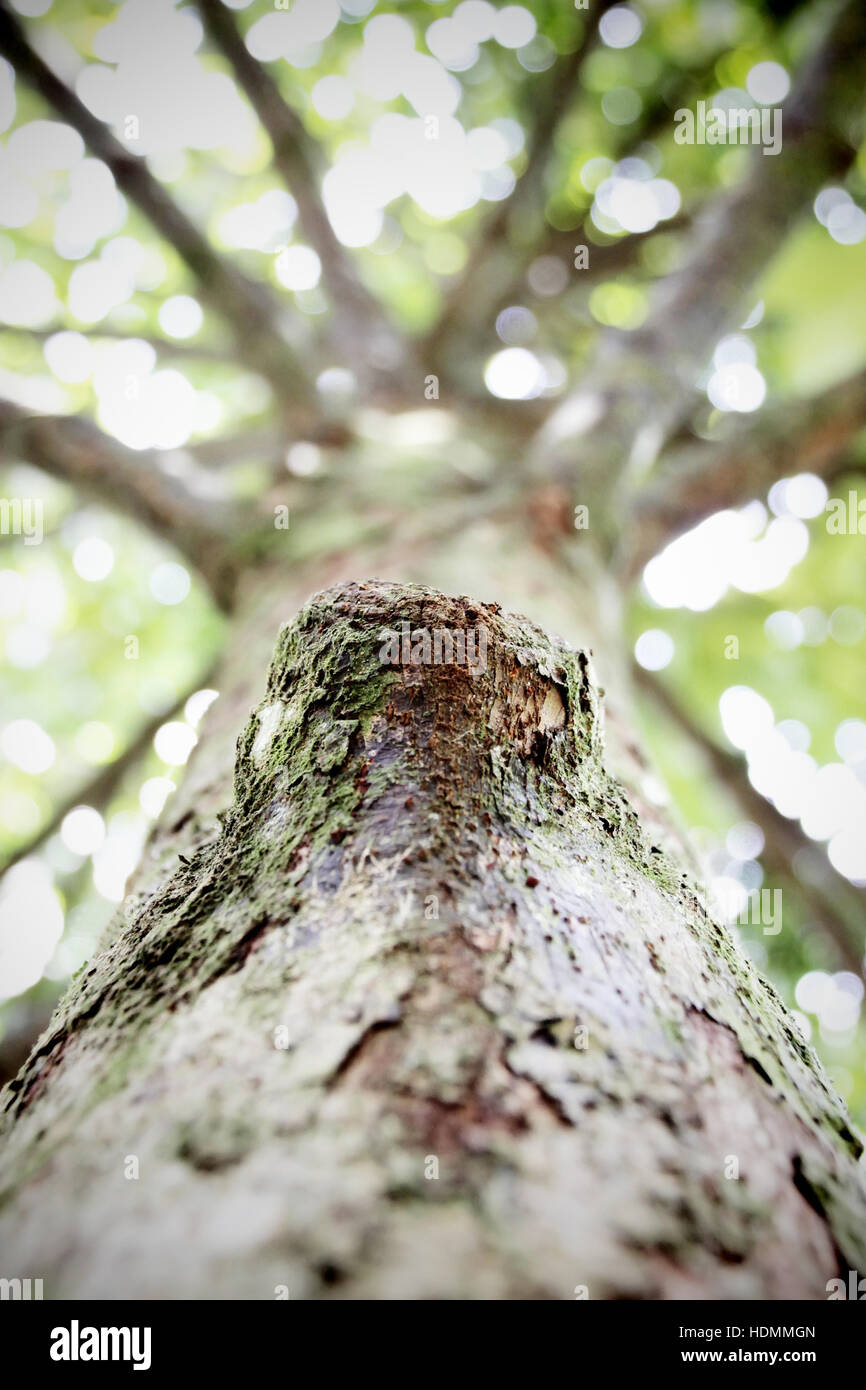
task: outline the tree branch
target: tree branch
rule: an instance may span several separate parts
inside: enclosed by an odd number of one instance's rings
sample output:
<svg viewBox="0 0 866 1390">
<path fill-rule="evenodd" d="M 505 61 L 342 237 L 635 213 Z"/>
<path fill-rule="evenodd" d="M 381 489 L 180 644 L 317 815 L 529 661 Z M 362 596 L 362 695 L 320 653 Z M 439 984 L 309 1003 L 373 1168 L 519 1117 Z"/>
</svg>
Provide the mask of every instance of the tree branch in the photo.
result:
<svg viewBox="0 0 866 1390">
<path fill-rule="evenodd" d="M 601 279 L 635 269 L 641 249 L 648 240 L 660 235 L 681 232 L 692 225 L 692 216 L 680 213 L 646 231 L 627 233 L 605 242 L 595 242 L 586 233 L 586 222 L 567 232 L 550 229 L 543 242 L 533 248 L 533 257 L 553 256 L 572 264 L 575 245 L 587 245 L 589 264 L 585 272 L 580 274 L 579 287 L 584 288 L 595 285 Z M 514 301 L 521 294 L 521 284 L 525 267 L 520 266 L 511 280 L 500 288 L 497 301 L 492 307 L 493 314 Z"/>
<path fill-rule="evenodd" d="M 26 461 L 115 509 L 135 517 L 162 540 L 174 544 L 203 576 L 220 604 L 229 603 L 234 576 L 226 530 L 232 519 L 214 504 L 195 497 L 161 468 L 159 455 L 151 451 L 133 451 L 101 431 L 96 425 L 80 416 L 34 415 L 9 401 L 0 401 L 0 463 L 18 460 Z"/>
<path fill-rule="evenodd" d="M 380 304 L 359 279 L 343 245 L 333 231 L 317 186 L 316 169 L 319 151 L 300 118 L 287 103 L 266 68 L 248 51 L 231 11 L 219 0 L 195 0 L 208 37 L 230 66 L 236 80 L 253 107 L 272 144 L 274 166 L 296 202 L 302 230 L 321 260 L 323 277 L 330 294 L 336 341 L 361 377 L 370 372 L 374 380 L 404 367 L 408 348 L 384 314 Z"/>
<path fill-rule="evenodd" d="M 687 452 L 678 466 L 674 459 L 669 470 L 636 496 L 631 523 L 624 531 L 627 575 L 632 579 L 664 545 L 718 510 L 741 505 L 756 497 L 763 497 L 778 479 L 807 471 L 826 477 L 835 475 L 851 441 L 866 427 L 866 370 L 814 397 L 778 405 L 751 426 L 740 428 L 733 439 L 716 445 L 703 444 Z"/>
<path fill-rule="evenodd" d="M 698 727 L 661 682 L 635 663 L 633 670 L 635 682 L 692 743 L 698 746 L 709 763 L 714 775 L 739 805 L 745 817 L 759 825 L 764 833 L 765 845 L 761 857 L 770 873 L 793 881 L 804 904 L 833 944 L 845 969 L 862 977 L 864 968 L 864 922 L 866 918 L 866 896 L 835 870 L 826 855 L 806 836 L 797 823 L 785 817 L 751 785 L 741 759 L 721 748 Z M 796 858 L 799 873 L 792 867 Z"/>
<path fill-rule="evenodd" d="M 629 334 L 612 330 L 603 333 L 594 363 L 579 387 L 555 410 L 541 432 L 533 454 L 533 469 L 561 480 L 579 478 L 583 501 L 597 503 L 597 528 L 605 533 L 605 505 L 621 506 L 620 480 L 628 483 L 653 463 L 665 438 L 684 415 L 693 397 L 695 375 L 722 333 L 741 320 L 744 297 L 790 227 L 829 175 L 839 176 L 851 163 L 855 152 L 848 139 L 835 130 L 855 108 L 851 93 L 862 78 L 862 55 L 866 39 L 866 10 L 858 0 L 848 0 L 800 77 L 799 83 L 784 112 L 784 141 L 781 153 L 769 158 L 755 150 L 750 175 L 730 193 L 706 208 L 696 226 L 693 251 L 682 269 L 659 283 L 649 318 L 641 329 Z"/>
<path fill-rule="evenodd" d="M 460 333 L 466 324 L 479 321 L 479 291 L 488 285 L 490 267 L 513 219 L 527 208 L 536 211 L 541 200 L 543 181 L 557 128 L 566 113 L 585 57 L 595 41 L 601 16 L 616 0 L 599 0 L 586 22 L 581 38 L 574 50 L 560 59 L 553 72 L 533 84 L 533 123 L 527 144 L 525 173 L 518 180 L 509 196 L 496 205 L 477 234 L 462 272 L 450 290 L 438 319 L 419 347 L 420 360 L 433 366 L 440 364 L 446 342 Z"/>
<path fill-rule="evenodd" d="M 60 827 L 67 814 L 79 805 L 87 805 L 98 809 L 107 805 L 129 769 L 146 754 L 159 728 L 182 709 L 190 695 L 206 687 L 215 672 L 213 668 L 197 680 L 172 710 L 166 711 L 148 720 L 123 751 L 110 763 L 99 769 L 92 779 L 61 800 L 57 805 L 50 818 L 33 838 L 13 851 L 0 868 L 1 876 L 22 859 L 36 852 Z"/>
<path fill-rule="evenodd" d="M 529 244 L 510 245 L 502 234 L 498 242 L 484 240 L 486 249 L 476 248 L 483 259 L 483 272 L 470 281 L 465 271 L 461 277 L 462 293 L 453 290 L 455 319 L 447 323 L 440 319 L 427 338 L 431 349 L 424 355 L 441 374 L 455 376 L 454 355 L 485 338 L 489 341 L 491 325 L 500 310 L 510 304 L 525 302 L 526 291 L 525 278 L 531 260 L 544 256 L 559 256 L 571 265 L 575 246 L 583 240 L 590 244 L 590 272 L 580 274 L 580 286 L 584 287 L 599 274 L 613 274 L 632 265 L 643 241 L 660 233 L 675 231 L 692 222 L 694 214 L 679 215 L 645 233 L 626 234 L 605 245 L 594 245 L 584 231 L 585 222 L 566 232 L 545 225 L 542 237 Z M 713 76 L 716 57 L 698 72 L 690 71 L 680 74 L 674 88 L 657 89 L 648 97 L 635 129 L 616 131 L 613 158 L 621 158 L 669 131 L 675 109 L 688 104 Z"/>
<path fill-rule="evenodd" d="M 109 167 L 118 186 L 178 253 L 196 278 L 202 296 L 231 326 L 245 362 L 271 382 L 281 399 L 288 391 L 312 408 L 314 395 L 295 349 L 290 344 L 289 325 L 279 303 L 261 282 L 255 281 L 220 256 L 152 174 L 144 160 L 129 153 L 105 125 L 101 123 L 33 50 L 20 24 L 6 9 L 0 9 L 0 51 L 14 67 L 17 74 L 53 108 L 60 118 L 77 130 L 92 153 Z"/>
<path fill-rule="evenodd" d="M 71 324 L 58 324 L 48 328 L 38 329 L 0 323 L 0 336 L 8 334 L 43 344 L 58 333 L 73 332 L 90 340 L 128 341 L 135 340 L 146 342 L 165 358 L 176 360 L 197 360 L 217 362 L 237 368 L 236 353 L 206 345 L 174 340 L 134 329 L 126 331 L 102 325 L 87 329 Z"/>
</svg>

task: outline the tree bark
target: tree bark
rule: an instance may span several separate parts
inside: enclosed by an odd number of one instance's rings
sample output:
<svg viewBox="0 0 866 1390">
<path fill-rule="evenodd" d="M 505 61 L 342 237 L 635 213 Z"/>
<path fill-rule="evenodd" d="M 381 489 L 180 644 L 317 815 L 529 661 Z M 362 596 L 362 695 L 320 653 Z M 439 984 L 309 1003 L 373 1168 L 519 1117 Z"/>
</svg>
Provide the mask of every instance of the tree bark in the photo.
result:
<svg viewBox="0 0 866 1390">
<path fill-rule="evenodd" d="M 826 1297 L 827 1280 L 866 1265 L 866 1185 L 846 1113 L 780 1000 L 705 910 L 676 852 L 665 851 L 641 812 L 639 788 L 614 781 L 605 755 L 599 697 L 589 655 L 498 607 L 388 580 L 338 584 L 317 594 L 281 632 L 262 698 L 238 739 L 231 797 L 231 748 L 274 611 L 288 598 L 261 577 L 244 602 L 219 701 L 182 787 L 151 846 L 130 910 L 80 977 L 5 1098 L 0 1239 L 6 1266 L 45 1280 L 46 1297 L 326 1297 L 373 1298 Z M 383 661 L 384 631 L 484 633 L 483 663 Z"/>
</svg>

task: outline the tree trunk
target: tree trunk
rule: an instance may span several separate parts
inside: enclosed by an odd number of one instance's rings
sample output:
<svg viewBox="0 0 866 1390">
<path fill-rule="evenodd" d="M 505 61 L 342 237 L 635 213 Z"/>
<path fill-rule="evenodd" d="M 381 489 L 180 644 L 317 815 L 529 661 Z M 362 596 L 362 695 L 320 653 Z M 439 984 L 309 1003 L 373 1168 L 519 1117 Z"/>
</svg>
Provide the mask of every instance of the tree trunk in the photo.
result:
<svg viewBox="0 0 866 1390">
<path fill-rule="evenodd" d="M 825 1298 L 828 1279 L 866 1265 L 866 1185 L 845 1111 L 779 999 L 706 912 L 686 873 L 675 830 L 651 822 L 627 768 L 627 712 L 615 782 L 603 753 L 599 700 L 588 656 L 498 607 L 386 581 L 338 584 L 318 594 L 281 633 L 262 699 L 239 738 L 231 794 L 231 745 L 264 667 L 276 609 L 286 610 L 285 582 L 259 575 L 244 598 L 218 701 L 182 786 L 152 843 L 126 916 L 75 984 L 6 1098 L 0 1234 L 5 1270 L 44 1279 L 46 1297 L 652 1298 Z M 474 635 L 475 665 L 385 644 L 405 630 Z"/>
</svg>

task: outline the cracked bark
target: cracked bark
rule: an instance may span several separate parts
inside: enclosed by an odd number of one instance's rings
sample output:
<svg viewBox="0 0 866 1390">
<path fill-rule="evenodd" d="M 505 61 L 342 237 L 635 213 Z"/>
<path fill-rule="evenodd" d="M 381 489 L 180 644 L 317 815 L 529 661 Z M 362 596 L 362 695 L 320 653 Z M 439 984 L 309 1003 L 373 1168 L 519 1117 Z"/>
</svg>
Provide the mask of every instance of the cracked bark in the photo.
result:
<svg viewBox="0 0 866 1390">
<path fill-rule="evenodd" d="M 220 702 L 129 912 L 73 987 L 6 1099 L 0 1238 L 8 1263 L 44 1277 L 47 1296 L 272 1297 L 280 1284 L 294 1297 L 569 1298 L 580 1284 L 594 1297 L 820 1298 L 841 1269 L 866 1267 L 866 1186 L 845 1111 L 778 998 L 702 908 L 685 870 L 638 818 L 639 788 L 627 790 L 608 773 L 598 695 L 588 655 L 494 605 L 453 598 L 420 586 L 377 581 L 321 591 L 281 632 L 263 696 L 238 739 L 231 806 L 226 807 L 227 745 L 247 689 L 241 676 Z M 382 664 L 382 633 L 407 621 L 411 628 L 487 631 L 486 666 Z M 265 586 L 246 611 L 261 644 L 274 586 Z M 140 1162 L 138 1181 L 123 1180 L 128 1155 Z M 245 643 L 247 682 L 258 649 Z"/>
</svg>

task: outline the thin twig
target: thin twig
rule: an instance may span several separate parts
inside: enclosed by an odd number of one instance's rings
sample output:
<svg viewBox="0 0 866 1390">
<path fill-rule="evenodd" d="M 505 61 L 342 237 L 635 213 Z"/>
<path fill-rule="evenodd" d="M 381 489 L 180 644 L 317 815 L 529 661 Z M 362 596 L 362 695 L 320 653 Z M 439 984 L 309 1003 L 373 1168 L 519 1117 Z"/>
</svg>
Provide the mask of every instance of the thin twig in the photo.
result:
<svg viewBox="0 0 866 1390">
<path fill-rule="evenodd" d="M 0 335 L 9 334 L 41 344 L 60 333 L 73 332 L 91 341 L 142 341 L 150 345 L 163 357 L 176 360 L 199 360 L 223 363 L 237 369 L 237 355 L 228 349 L 223 350 L 202 344 L 169 339 L 132 328 L 127 331 L 102 325 L 83 330 L 80 325 L 61 324 L 39 329 L 3 323 L 0 327 Z"/>
</svg>

